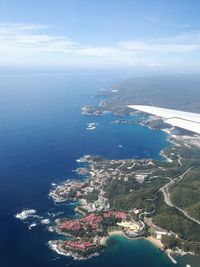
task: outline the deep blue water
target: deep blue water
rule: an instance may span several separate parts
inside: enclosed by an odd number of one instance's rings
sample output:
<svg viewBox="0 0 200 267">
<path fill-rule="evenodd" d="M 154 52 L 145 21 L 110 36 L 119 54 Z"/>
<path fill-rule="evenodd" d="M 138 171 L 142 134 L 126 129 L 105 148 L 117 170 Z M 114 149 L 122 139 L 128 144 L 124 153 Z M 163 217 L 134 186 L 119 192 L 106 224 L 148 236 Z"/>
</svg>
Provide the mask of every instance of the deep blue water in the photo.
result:
<svg viewBox="0 0 200 267">
<path fill-rule="evenodd" d="M 26 224 L 17 219 L 13 216 L 25 208 L 31 208 L 36 209 L 38 214 L 46 218 L 48 212 L 64 211 L 67 216 L 74 216 L 73 205 L 64 205 L 55 207 L 48 195 L 52 183 L 56 183 L 75 176 L 72 170 L 77 167 L 76 159 L 86 154 L 92 154 L 101 155 L 108 158 L 142 158 L 147 157 L 160 158 L 159 154 L 160 150 L 168 146 L 167 137 L 165 133 L 148 129 L 139 125 L 118 125 L 110 123 L 117 118 L 109 114 L 98 117 L 88 117 L 82 116 L 80 110 L 83 105 L 90 103 L 96 103 L 100 100 L 92 97 L 100 87 L 111 84 L 120 77 L 92 73 L 78 74 L 49 74 L 0 76 L 0 267 L 11 267 L 15 266 L 25 267 L 88 266 L 106 267 L 110 266 L 155 267 L 171 267 L 172 265 L 166 255 L 146 241 L 130 241 L 117 237 L 111 239 L 105 252 L 99 257 L 90 259 L 89 261 L 75 262 L 69 257 L 60 257 L 46 246 L 46 242 L 56 236 L 52 233 L 48 232 L 43 224 L 29 230 Z M 94 131 L 86 131 L 86 125 L 89 121 L 99 123 Z M 179 267 L 184 265 L 180 263 Z"/>
</svg>

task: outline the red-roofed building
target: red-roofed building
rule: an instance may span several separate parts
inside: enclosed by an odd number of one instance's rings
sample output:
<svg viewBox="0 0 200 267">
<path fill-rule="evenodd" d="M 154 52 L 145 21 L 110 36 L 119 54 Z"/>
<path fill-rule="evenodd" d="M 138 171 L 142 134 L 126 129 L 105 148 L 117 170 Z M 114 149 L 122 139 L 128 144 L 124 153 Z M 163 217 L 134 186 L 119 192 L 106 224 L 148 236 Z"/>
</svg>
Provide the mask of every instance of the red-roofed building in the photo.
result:
<svg viewBox="0 0 200 267">
<path fill-rule="evenodd" d="M 72 240 L 68 241 L 67 240 L 66 245 L 69 247 L 74 248 L 82 250 L 85 250 L 91 248 L 95 248 L 96 246 L 96 244 L 90 242 L 84 241 L 70 241 Z"/>
<path fill-rule="evenodd" d="M 101 221 L 102 221 L 102 217 L 93 213 L 92 213 L 87 216 L 81 219 L 80 221 L 85 222 L 86 222 L 90 225 L 91 225 L 94 230 Z"/>
<path fill-rule="evenodd" d="M 127 216 L 127 213 L 123 212 L 113 211 L 108 211 L 104 213 L 104 217 L 106 218 L 110 217 L 114 217 L 124 220 L 126 220 Z"/>
<path fill-rule="evenodd" d="M 123 219 L 121 220 L 126 220 L 127 216 L 128 215 L 124 212 L 116 212 L 116 217 Z"/>
<path fill-rule="evenodd" d="M 105 212 L 104 215 L 105 218 L 111 217 L 115 217 L 115 212 L 113 211 L 107 211 L 109 212 Z"/>
<path fill-rule="evenodd" d="M 68 220 L 70 221 L 66 221 L 62 223 L 61 223 L 59 227 L 60 227 L 60 229 L 64 231 L 65 230 L 69 230 L 76 231 L 80 230 L 80 226 L 81 226 L 79 221 L 77 220 Z"/>
</svg>

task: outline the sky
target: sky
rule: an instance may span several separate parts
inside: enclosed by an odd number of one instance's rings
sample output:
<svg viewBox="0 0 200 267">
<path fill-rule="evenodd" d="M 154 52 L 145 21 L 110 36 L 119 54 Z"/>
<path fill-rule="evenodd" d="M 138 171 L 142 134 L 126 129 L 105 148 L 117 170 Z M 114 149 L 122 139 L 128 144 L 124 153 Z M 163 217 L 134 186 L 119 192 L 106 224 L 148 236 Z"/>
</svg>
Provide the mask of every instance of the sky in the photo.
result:
<svg viewBox="0 0 200 267">
<path fill-rule="evenodd" d="M 106 67 L 117 68 L 123 67 L 128 68 L 173 69 L 200 70 L 200 0 L 195 0 L 0 0 L 0 66 L 46 66 L 79 67 Z"/>
</svg>

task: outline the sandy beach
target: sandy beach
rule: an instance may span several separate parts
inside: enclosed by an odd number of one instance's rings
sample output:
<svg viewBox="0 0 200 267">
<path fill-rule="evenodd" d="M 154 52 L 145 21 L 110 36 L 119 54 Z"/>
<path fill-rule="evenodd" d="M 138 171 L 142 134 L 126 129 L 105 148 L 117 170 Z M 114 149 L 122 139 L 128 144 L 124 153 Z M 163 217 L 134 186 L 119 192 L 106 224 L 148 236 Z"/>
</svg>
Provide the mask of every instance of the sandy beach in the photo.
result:
<svg viewBox="0 0 200 267">
<path fill-rule="evenodd" d="M 115 231 L 113 231 L 109 232 L 109 236 L 106 237 L 102 237 L 100 241 L 101 244 L 104 245 L 105 245 L 108 239 L 112 236 L 118 235 L 119 236 L 123 236 L 125 239 L 126 237 L 123 232 L 124 231 L 117 230 Z M 161 241 L 152 236 L 148 236 L 150 237 L 143 238 L 147 240 L 162 250 L 164 249 L 163 245 Z M 132 239 L 133 241 L 137 239 Z"/>
<path fill-rule="evenodd" d="M 150 242 L 158 248 L 163 251 L 164 251 L 164 247 L 162 242 L 156 238 L 152 236 L 146 237 L 132 238 L 134 239 L 127 238 L 122 231 L 116 230 L 117 231 L 113 231 L 109 232 L 109 235 L 100 239 L 100 244 L 106 246 L 106 244 L 108 240 L 111 236 L 115 236 L 115 235 L 119 236 L 123 236 L 123 237 L 134 241 L 135 240 L 140 239 L 144 239 Z M 170 259 L 174 264 L 177 264 L 177 262 L 175 258 L 171 255 L 172 251 L 169 249 L 165 251 L 167 252 L 166 253 Z"/>
<path fill-rule="evenodd" d="M 163 245 L 161 241 L 152 236 L 145 238 L 147 240 L 152 243 L 159 248 L 163 250 L 164 249 Z"/>
<path fill-rule="evenodd" d="M 105 246 L 107 242 L 107 241 L 109 238 L 107 235 L 106 237 L 102 237 L 100 240 L 100 244 Z"/>
<path fill-rule="evenodd" d="M 112 236 L 116 235 L 120 236 L 124 236 L 123 232 L 118 230 L 114 231 L 109 232 L 109 235 L 105 237 L 103 237 L 100 239 L 100 243 L 103 245 L 106 245 L 107 240 Z"/>
<path fill-rule="evenodd" d="M 120 235 L 120 236 L 124 236 L 124 235 L 123 231 L 117 230 L 109 232 L 109 236 Z"/>
</svg>

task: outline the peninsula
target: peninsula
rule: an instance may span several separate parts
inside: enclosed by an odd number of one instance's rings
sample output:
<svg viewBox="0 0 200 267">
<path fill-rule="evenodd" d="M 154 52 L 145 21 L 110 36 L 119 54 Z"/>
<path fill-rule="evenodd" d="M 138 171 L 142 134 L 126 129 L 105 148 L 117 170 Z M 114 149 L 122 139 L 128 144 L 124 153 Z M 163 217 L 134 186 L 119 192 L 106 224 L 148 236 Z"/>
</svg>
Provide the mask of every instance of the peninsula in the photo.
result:
<svg viewBox="0 0 200 267">
<path fill-rule="evenodd" d="M 66 255 L 70 255 L 76 259 L 84 259 L 100 254 L 106 245 L 106 241 L 112 233 L 119 233 L 129 239 L 146 238 L 160 248 L 165 250 L 173 262 L 177 263 L 172 254 L 184 255 L 186 253 L 200 255 L 200 183 L 199 179 L 200 169 L 200 139 L 198 127 L 194 128 L 190 123 L 197 123 L 189 113 L 173 110 L 150 107 L 148 113 L 144 106 L 127 106 L 131 96 L 135 96 L 129 87 L 125 91 L 122 83 L 118 88 L 114 87 L 109 93 L 106 89 L 106 96 L 110 99 L 102 100 L 98 106 L 84 106 L 81 113 L 88 116 L 99 115 L 109 112 L 119 116 L 130 115 L 129 119 L 117 119 L 113 123 L 122 124 L 130 124 L 139 123 L 150 128 L 163 130 L 169 134 L 169 140 L 173 145 L 160 152 L 165 160 L 144 159 L 140 160 L 135 159 L 111 160 L 97 156 L 86 155 L 77 160 L 78 166 L 75 172 L 84 178 L 66 181 L 51 190 L 50 195 L 55 202 L 78 201 L 79 205 L 75 209 L 81 217 L 74 219 L 63 217 L 55 221 L 53 230 L 63 237 L 58 240 L 49 241 L 50 246 L 59 253 Z M 132 119 L 139 112 L 137 119 Z M 152 114 L 147 116 L 145 113 Z M 162 115 L 164 111 L 166 116 Z"/>
<path fill-rule="evenodd" d="M 200 142 L 199 137 L 188 138 L 184 136 L 175 136 L 170 138 L 174 145 L 161 153 L 166 157 L 167 161 L 158 161 L 149 159 L 139 160 L 109 160 L 96 156 L 86 155 L 77 161 L 85 166 L 77 169 L 76 172 L 88 177 L 84 179 L 69 180 L 59 185 L 49 193 L 55 202 L 74 201 L 79 201 L 79 205 L 75 210 L 82 215 L 79 219 L 72 220 L 64 217 L 56 220 L 54 229 L 57 233 L 66 237 L 66 239 L 51 241 L 49 242 L 50 246 L 60 253 L 82 259 L 97 255 L 102 251 L 105 245 L 105 241 L 113 231 L 121 232 L 125 237 L 133 239 L 144 237 L 153 242 L 161 248 L 166 249 L 168 253 L 189 253 L 199 254 L 200 248 L 199 236 L 200 230 L 200 219 L 198 213 L 195 213 L 196 203 L 188 208 L 183 206 L 181 202 L 177 203 L 177 193 L 181 187 L 185 187 L 188 182 L 197 183 L 196 176 L 200 169 L 200 160 L 195 156 L 200 152 L 200 148 L 195 145 Z M 187 192 L 184 197 L 186 202 L 190 201 Z M 199 198 L 194 187 L 195 196 Z"/>
</svg>

